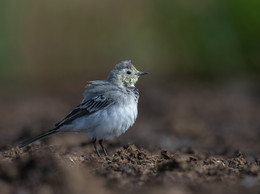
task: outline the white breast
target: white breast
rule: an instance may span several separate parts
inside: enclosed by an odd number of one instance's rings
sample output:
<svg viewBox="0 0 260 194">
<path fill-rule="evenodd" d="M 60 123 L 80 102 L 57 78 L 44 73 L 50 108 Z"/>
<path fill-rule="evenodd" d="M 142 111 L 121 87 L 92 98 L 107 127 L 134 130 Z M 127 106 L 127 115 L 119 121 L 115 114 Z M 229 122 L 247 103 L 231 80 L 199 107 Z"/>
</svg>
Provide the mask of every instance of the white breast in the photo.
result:
<svg viewBox="0 0 260 194">
<path fill-rule="evenodd" d="M 73 128 L 73 131 L 83 132 L 87 132 L 91 138 L 104 139 L 110 139 L 116 136 L 118 136 L 125 132 L 130 127 L 134 124 L 137 117 L 137 103 L 134 98 L 128 98 L 128 101 L 122 101 L 122 103 L 118 103 L 110 106 L 106 109 L 99 111 L 85 117 L 84 116 L 80 118 L 75 120 L 72 124 L 70 128 Z"/>
</svg>

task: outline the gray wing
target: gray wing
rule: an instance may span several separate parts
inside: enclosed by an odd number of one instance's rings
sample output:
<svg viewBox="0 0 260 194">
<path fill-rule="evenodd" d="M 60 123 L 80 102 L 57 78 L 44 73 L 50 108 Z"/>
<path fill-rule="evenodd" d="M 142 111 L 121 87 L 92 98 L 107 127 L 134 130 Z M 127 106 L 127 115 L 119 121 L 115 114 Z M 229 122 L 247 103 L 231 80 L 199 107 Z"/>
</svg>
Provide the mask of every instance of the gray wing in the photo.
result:
<svg viewBox="0 0 260 194">
<path fill-rule="evenodd" d="M 115 103 L 111 98 L 107 98 L 102 95 L 98 95 L 88 100 L 74 108 L 63 120 L 55 125 L 55 126 L 59 127 L 63 125 L 69 124 L 74 120 L 83 116 L 89 115 L 93 113 L 106 108 L 111 105 Z"/>
</svg>

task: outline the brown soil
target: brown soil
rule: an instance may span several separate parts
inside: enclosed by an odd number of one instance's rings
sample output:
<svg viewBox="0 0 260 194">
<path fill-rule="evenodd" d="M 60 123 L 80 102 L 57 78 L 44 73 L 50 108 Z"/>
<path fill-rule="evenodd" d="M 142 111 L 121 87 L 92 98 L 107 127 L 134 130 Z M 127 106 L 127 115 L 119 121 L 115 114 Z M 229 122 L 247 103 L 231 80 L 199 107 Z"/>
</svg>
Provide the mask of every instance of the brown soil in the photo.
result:
<svg viewBox="0 0 260 194">
<path fill-rule="evenodd" d="M 259 92 L 255 87 L 238 85 L 209 87 L 197 85 L 192 86 L 182 85 L 167 86 L 163 89 L 155 88 L 145 91 L 141 98 L 139 118 L 133 128 L 119 138 L 104 142 L 110 156 L 98 158 L 86 135 L 68 133 L 56 135 L 21 149 L 15 146 L 21 140 L 39 133 L 50 127 L 56 121 L 67 111 L 76 104 L 68 104 L 72 96 L 62 100 L 60 96 L 40 94 L 36 95 L 22 94 L 18 97 L 7 94 L 1 97 L 4 102 L 0 111 L 2 115 L 0 129 L 0 193 L 118 193 L 216 193 L 260 193 L 260 136 L 259 129 L 260 125 Z"/>
</svg>

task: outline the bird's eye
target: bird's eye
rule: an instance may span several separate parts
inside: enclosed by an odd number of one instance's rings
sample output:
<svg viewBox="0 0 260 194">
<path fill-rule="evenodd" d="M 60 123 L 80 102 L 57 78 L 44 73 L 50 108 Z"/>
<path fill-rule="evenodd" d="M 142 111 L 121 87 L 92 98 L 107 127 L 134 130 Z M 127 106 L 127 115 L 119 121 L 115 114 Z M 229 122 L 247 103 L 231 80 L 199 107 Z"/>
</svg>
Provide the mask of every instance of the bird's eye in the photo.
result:
<svg viewBox="0 0 260 194">
<path fill-rule="evenodd" d="M 130 76 L 131 72 L 132 71 L 127 71 L 127 75 L 128 73 Z"/>
</svg>

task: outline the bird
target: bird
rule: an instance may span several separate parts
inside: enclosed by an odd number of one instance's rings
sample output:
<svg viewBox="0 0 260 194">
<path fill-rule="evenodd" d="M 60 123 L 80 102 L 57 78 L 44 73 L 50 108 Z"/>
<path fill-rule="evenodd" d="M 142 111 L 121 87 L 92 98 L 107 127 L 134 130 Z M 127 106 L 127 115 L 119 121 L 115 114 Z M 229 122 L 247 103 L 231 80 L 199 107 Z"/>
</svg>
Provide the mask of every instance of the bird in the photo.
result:
<svg viewBox="0 0 260 194">
<path fill-rule="evenodd" d="M 43 133 L 33 138 L 26 140 L 19 145 L 20 149 L 38 140 L 50 135 L 62 132 L 86 132 L 90 137 L 96 153 L 99 157 L 101 156 L 96 143 L 98 141 L 105 156 L 108 156 L 107 152 L 103 145 L 103 140 L 108 140 L 118 136 L 124 133 L 135 123 L 138 112 L 139 91 L 135 86 L 140 76 L 148 74 L 147 72 L 138 71 L 131 62 L 131 60 L 126 60 L 116 65 L 110 72 L 106 80 L 89 81 L 83 94 L 83 101 L 71 111 L 63 120 L 56 124 L 54 128 Z"/>
</svg>

